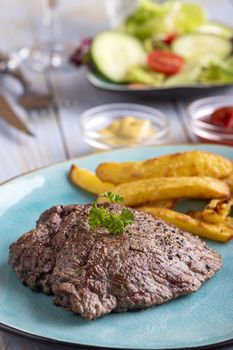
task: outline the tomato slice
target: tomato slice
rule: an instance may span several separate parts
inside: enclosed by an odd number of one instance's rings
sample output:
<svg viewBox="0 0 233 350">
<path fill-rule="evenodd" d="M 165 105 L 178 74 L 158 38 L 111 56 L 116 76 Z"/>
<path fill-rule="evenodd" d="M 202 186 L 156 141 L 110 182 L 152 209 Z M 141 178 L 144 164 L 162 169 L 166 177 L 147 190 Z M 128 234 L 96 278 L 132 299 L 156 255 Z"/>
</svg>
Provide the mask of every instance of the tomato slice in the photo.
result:
<svg viewBox="0 0 233 350">
<path fill-rule="evenodd" d="M 230 129 L 232 128 L 233 130 L 233 106 L 228 106 L 230 107 L 223 107 L 216 110 L 211 114 L 210 119 L 210 123 L 217 126 L 222 126 Z"/>
<path fill-rule="evenodd" d="M 158 72 L 163 73 L 167 75 L 171 75 L 175 74 L 179 72 L 183 66 L 184 62 L 184 59 L 180 56 L 170 52 L 168 51 L 156 50 L 149 53 L 148 58 L 148 66 L 149 66 L 151 70 Z"/>
<path fill-rule="evenodd" d="M 179 36 L 179 34 L 175 32 L 167 34 L 163 40 L 163 42 L 169 45 L 171 45 L 174 40 Z"/>
</svg>

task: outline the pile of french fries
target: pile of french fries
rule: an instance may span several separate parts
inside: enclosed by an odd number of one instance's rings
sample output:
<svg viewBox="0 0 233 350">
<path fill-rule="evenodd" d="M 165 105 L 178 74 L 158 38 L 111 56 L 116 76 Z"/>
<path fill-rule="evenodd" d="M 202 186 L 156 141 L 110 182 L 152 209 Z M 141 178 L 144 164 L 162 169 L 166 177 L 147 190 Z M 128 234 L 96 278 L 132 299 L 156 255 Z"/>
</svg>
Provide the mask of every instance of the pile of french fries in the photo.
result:
<svg viewBox="0 0 233 350">
<path fill-rule="evenodd" d="M 143 161 L 115 163 L 117 162 L 102 163 L 98 166 L 95 174 L 76 165 L 72 165 L 68 176 L 71 182 L 78 187 L 82 189 L 98 196 L 98 202 L 100 203 L 106 200 L 100 195 L 108 191 L 121 195 L 124 199 L 124 205 L 138 209 L 151 214 L 177 226 L 181 229 L 202 237 L 222 242 L 230 240 L 233 236 L 233 217 L 229 216 L 233 205 L 233 162 L 219 155 L 201 151 L 192 151 L 167 155 Z M 200 212 L 190 211 L 186 214 L 175 211 L 174 208 L 177 201 L 184 198 L 210 200 L 209 204 Z"/>
</svg>

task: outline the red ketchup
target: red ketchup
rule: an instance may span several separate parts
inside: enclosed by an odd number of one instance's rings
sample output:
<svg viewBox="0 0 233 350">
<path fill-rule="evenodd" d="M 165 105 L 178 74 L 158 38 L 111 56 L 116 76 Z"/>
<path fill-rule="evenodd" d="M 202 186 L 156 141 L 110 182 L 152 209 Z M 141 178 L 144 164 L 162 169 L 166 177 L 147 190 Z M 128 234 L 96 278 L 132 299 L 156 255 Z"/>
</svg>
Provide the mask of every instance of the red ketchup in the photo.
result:
<svg viewBox="0 0 233 350">
<path fill-rule="evenodd" d="M 205 122 L 214 126 L 223 128 L 222 131 L 223 134 L 229 134 L 233 134 L 233 106 L 226 106 L 216 109 L 210 116 L 204 117 L 206 118 L 202 120 L 205 121 Z M 223 139 L 220 141 L 212 141 L 201 138 L 199 139 L 205 142 L 218 143 L 233 146 L 233 141 L 225 139 L 224 140 L 224 135 L 223 135 Z"/>
<path fill-rule="evenodd" d="M 216 110 L 211 114 L 209 122 L 210 123 L 217 126 L 225 127 L 232 130 L 233 132 L 233 106 L 228 106 L 226 107 L 222 107 Z"/>
</svg>

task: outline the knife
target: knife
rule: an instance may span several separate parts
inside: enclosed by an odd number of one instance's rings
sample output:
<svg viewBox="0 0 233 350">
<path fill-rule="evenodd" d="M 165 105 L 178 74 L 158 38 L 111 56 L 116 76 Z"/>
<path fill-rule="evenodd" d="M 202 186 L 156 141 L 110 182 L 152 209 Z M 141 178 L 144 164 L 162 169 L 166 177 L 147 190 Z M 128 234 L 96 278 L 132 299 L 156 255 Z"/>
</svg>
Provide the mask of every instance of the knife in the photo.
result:
<svg viewBox="0 0 233 350">
<path fill-rule="evenodd" d="M 10 104 L 6 98 L 6 97 L 1 94 L 0 95 L 0 117 L 2 118 L 9 124 L 15 128 L 27 134 L 27 135 L 34 136 L 34 134 L 30 131 L 26 125 L 20 118 L 13 109 Z"/>
</svg>

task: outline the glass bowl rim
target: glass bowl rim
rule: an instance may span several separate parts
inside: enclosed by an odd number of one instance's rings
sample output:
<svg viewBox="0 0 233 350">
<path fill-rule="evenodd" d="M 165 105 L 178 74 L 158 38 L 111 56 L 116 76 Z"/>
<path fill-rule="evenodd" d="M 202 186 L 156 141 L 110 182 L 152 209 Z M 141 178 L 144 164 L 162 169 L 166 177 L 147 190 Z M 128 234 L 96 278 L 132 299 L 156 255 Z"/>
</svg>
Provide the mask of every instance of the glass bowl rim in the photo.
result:
<svg viewBox="0 0 233 350">
<path fill-rule="evenodd" d="M 187 110 L 189 117 L 191 118 L 192 124 L 201 129 L 205 129 L 208 128 L 210 132 L 213 132 L 222 133 L 226 134 L 226 130 L 228 135 L 230 135 L 229 130 L 228 128 L 220 126 L 216 126 L 204 121 L 201 121 L 193 116 L 195 112 L 196 109 L 202 109 L 202 104 L 208 104 L 210 105 L 210 107 L 213 102 L 221 102 L 221 99 L 223 100 L 222 102 L 224 102 L 224 98 L 226 100 L 230 100 L 232 97 L 232 107 L 233 105 L 233 96 L 228 96 L 221 95 L 217 96 L 209 97 L 199 99 L 192 102 L 188 105 Z"/>
<path fill-rule="evenodd" d="M 162 128 L 154 134 L 148 139 L 154 140 L 152 139 L 158 140 L 165 136 L 169 130 L 169 120 L 165 113 L 159 109 L 152 107 L 144 105 L 131 103 L 112 103 L 106 104 L 96 106 L 89 109 L 83 112 L 80 117 L 80 123 L 82 127 L 82 131 L 85 135 L 89 135 L 89 137 L 95 138 L 99 139 L 100 135 L 103 142 L 109 138 L 109 135 L 102 135 L 97 131 L 86 131 L 86 121 L 88 117 L 93 116 L 93 118 L 97 117 L 100 114 L 104 112 L 111 111 L 119 109 L 119 112 L 124 109 L 132 109 L 132 112 L 135 113 L 135 111 L 146 113 L 150 116 L 151 120 L 159 118 L 164 124 Z M 129 138 L 132 140 L 138 141 L 138 138 Z M 145 118 L 140 118 L 143 119 Z"/>
</svg>

